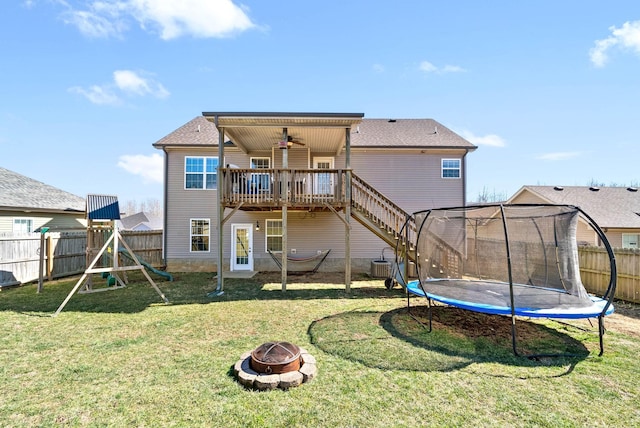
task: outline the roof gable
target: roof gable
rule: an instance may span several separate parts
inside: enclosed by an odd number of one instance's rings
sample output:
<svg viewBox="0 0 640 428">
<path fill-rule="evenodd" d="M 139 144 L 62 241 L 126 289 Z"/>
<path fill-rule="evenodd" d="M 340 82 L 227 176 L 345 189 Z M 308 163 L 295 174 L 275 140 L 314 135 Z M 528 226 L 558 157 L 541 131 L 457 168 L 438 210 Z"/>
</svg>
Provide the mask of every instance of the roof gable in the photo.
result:
<svg viewBox="0 0 640 428">
<path fill-rule="evenodd" d="M 4 168 L 0 167 L 0 207 L 8 209 L 24 209 L 53 211 L 69 211 L 84 212 L 85 208 L 85 199 L 75 195 L 17 173 Z"/>
</svg>

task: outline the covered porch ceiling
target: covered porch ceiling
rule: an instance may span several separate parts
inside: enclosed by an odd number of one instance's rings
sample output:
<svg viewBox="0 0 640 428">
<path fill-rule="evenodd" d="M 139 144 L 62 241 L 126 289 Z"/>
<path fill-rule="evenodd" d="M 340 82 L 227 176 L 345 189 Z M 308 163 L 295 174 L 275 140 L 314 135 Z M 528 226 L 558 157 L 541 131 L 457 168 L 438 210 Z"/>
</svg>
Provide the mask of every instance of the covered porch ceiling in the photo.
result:
<svg viewBox="0 0 640 428">
<path fill-rule="evenodd" d="M 224 129 L 225 135 L 230 140 L 245 154 L 258 151 L 269 151 L 273 148 L 279 148 L 279 142 L 283 140 L 283 130 L 286 129 L 287 136 L 296 143 L 291 143 L 290 148 L 308 148 L 313 151 L 340 154 L 345 147 L 346 139 L 345 129 L 350 129 L 359 124 L 364 117 L 364 113 L 311 113 L 251 112 L 203 112 L 203 116 L 208 120 L 214 123 L 220 132 Z"/>
</svg>

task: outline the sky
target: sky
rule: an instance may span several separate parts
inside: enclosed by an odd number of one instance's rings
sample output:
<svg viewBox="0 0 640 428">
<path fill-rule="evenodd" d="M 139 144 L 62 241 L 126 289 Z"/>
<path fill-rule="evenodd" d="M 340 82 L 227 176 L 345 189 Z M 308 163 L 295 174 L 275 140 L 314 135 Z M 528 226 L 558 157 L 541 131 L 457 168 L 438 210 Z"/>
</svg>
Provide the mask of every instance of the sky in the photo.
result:
<svg viewBox="0 0 640 428">
<path fill-rule="evenodd" d="M 467 157 L 467 200 L 474 201 L 483 193 L 509 197 L 524 185 L 640 185 L 640 3 L 636 0 L 439 1 L 423 0 L 372 1 L 152 0 L 3 0 L 0 10 L 0 166 L 83 197 L 89 194 L 117 195 L 121 202 L 163 200 L 163 153 L 151 145 L 204 111 L 364 113 L 365 118 L 433 118 L 479 147 Z"/>
</svg>

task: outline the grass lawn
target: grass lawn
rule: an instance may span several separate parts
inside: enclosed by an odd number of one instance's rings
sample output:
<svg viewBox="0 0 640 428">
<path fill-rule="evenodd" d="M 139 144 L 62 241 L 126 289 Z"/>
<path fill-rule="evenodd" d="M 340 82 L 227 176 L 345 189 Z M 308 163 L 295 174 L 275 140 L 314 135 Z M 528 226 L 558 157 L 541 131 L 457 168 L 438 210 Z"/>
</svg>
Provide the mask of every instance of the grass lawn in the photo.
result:
<svg viewBox="0 0 640 428">
<path fill-rule="evenodd" d="M 342 274 L 291 277 L 287 292 L 280 291 L 279 274 L 259 274 L 252 279 L 227 279 L 223 297 L 205 297 L 216 286 L 211 274 L 177 274 L 174 282 L 156 282 L 172 303 L 166 306 L 139 273 L 131 275 L 129 287 L 116 291 L 73 296 L 59 317 L 51 317 L 78 278 L 46 283 L 44 293 L 37 294 L 35 285 L 0 291 L 0 382 L 1 388 L 0 426 L 55 426 L 360 427 L 477 426 L 640 426 L 640 312 L 637 306 L 618 302 L 615 315 L 607 318 L 604 355 L 599 358 L 596 328 L 585 321 L 566 323 L 525 320 L 517 322 L 521 350 L 565 350 L 584 354 L 580 357 L 533 360 L 512 356 L 509 319 L 437 307 L 434 312 L 434 331 L 429 333 L 406 313 L 403 291 L 385 289 L 382 280 L 354 277 L 351 294 L 345 294 Z M 245 389 L 234 379 L 232 367 L 243 353 L 273 339 L 292 342 L 306 349 L 318 362 L 318 377 L 298 388 L 260 392 Z"/>
</svg>

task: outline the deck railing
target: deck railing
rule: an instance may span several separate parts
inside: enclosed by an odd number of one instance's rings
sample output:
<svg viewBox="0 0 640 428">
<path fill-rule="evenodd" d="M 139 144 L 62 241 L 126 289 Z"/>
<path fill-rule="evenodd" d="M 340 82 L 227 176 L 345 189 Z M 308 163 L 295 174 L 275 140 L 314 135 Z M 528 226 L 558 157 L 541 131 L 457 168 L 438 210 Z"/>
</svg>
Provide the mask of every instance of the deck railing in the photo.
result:
<svg viewBox="0 0 640 428">
<path fill-rule="evenodd" d="M 408 243 L 409 250 L 414 247 L 416 232 L 415 223 L 409 219 L 408 228 L 404 227 L 409 215 L 404 210 L 359 177 L 351 172 L 351 200 L 347 200 L 346 190 L 347 170 L 343 169 L 258 169 L 222 168 L 222 203 L 228 207 L 242 206 L 242 209 L 275 209 L 284 206 L 302 209 L 324 209 L 328 206 L 338 210 L 343 208 L 349 204 L 388 236 L 392 245 L 397 239 L 402 244 Z"/>
<path fill-rule="evenodd" d="M 416 238 L 416 227 L 415 223 L 409 214 L 369 184 L 356 175 L 352 173 L 352 206 L 367 216 L 370 221 L 377 225 L 396 240 L 400 240 L 401 245 L 406 243 L 411 251 L 414 247 Z"/>
<path fill-rule="evenodd" d="M 305 208 L 320 207 L 328 204 L 335 207 L 344 207 L 348 202 L 346 198 L 345 185 L 346 170 L 337 169 L 256 169 L 222 168 L 222 187 L 223 191 L 222 200 L 226 206 L 236 206 L 242 203 L 245 208 L 253 207 L 257 209 L 262 208 L 289 206 Z"/>
</svg>

